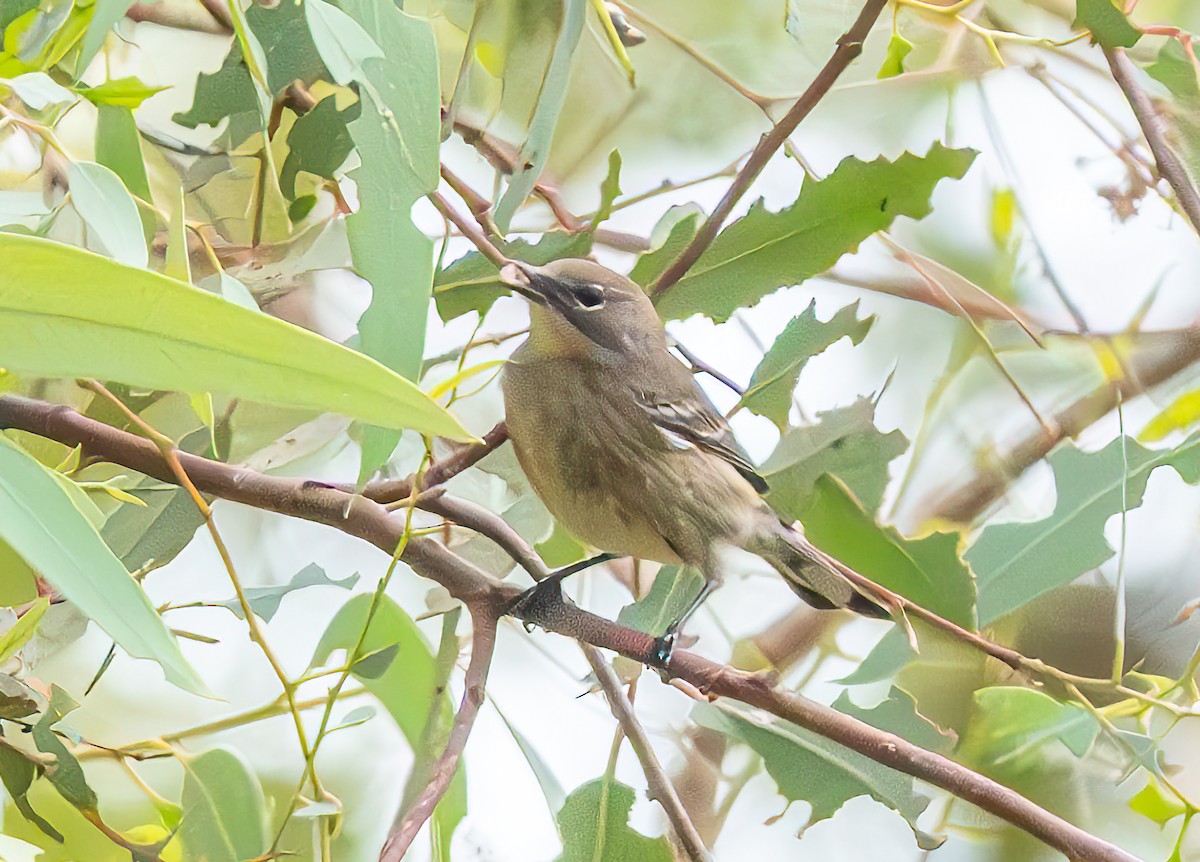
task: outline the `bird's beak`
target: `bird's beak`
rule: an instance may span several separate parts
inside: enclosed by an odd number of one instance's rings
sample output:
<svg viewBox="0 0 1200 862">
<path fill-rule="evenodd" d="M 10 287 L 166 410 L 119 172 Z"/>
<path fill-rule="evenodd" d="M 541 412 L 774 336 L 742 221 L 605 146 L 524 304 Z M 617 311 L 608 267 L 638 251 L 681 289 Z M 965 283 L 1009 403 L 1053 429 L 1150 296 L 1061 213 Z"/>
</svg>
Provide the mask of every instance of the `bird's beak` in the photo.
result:
<svg viewBox="0 0 1200 862">
<path fill-rule="evenodd" d="M 563 306 L 563 286 L 552 276 L 548 275 L 539 267 L 520 261 L 510 261 L 500 271 L 500 280 L 535 305 Z"/>
</svg>

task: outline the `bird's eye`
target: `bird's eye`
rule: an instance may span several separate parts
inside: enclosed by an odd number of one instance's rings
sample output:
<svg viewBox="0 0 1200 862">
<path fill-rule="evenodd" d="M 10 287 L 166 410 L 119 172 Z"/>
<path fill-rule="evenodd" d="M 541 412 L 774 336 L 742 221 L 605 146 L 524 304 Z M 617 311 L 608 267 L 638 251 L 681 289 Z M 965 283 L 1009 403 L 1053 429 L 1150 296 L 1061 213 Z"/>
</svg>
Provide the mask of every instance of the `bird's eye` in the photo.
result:
<svg viewBox="0 0 1200 862">
<path fill-rule="evenodd" d="M 604 304 L 604 295 L 602 290 L 596 285 L 587 284 L 579 287 L 573 292 L 580 305 L 587 308 L 597 308 Z"/>
</svg>

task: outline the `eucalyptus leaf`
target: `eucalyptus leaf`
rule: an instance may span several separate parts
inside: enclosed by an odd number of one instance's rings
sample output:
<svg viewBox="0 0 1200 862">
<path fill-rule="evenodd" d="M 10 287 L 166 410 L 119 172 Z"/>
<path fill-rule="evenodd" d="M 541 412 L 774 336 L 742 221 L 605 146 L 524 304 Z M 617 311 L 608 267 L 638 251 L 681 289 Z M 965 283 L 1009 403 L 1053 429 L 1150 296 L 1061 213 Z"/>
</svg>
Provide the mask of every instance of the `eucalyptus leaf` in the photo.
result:
<svg viewBox="0 0 1200 862">
<path fill-rule="evenodd" d="M 651 838 L 636 831 L 628 820 L 637 795 L 633 789 L 612 779 L 600 778 L 586 783 L 570 793 L 558 814 L 558 828 L 563 841 L 563 852 L 556 862 L 671 862 L 674 856 L 665 837 Z"/>
<path fill-rule="evenodd" d="M 264 795 L 258 781 L 239 755 L 229 749 L 214 748 L 193 759 L 186 759 L 181 802 L 184 813 L 180 828 L 180 835 L 189 858 L 202 859 L 206 862 L 242 862 L 260 857 L 267 848 Z"/>
<path fill-rule="evenodd" d="M 145 267 L 148 262 L 148 252 L 140 218 L 135 202 L 117 174 L 100 164 L 85 161 L 72 163 L 67 173 L 67 180 L 73 205 L 87 226 L 90 236 L 94 236 L 114 259 L 131 267 Z"/>
</svg>

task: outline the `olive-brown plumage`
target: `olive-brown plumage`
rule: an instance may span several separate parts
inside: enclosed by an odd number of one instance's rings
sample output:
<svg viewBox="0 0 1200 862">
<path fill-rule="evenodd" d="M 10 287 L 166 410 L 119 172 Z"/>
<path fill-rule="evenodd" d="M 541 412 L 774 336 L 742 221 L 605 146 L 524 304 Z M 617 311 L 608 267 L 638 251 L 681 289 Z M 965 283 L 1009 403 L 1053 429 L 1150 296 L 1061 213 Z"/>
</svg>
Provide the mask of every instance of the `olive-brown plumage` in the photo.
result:
<svg viewBox="0 0 1200 862">
<path fill-rule="evenodd" d="M 515 263 L 504 268 L 504 279 L 531 302 L 531 336 L 512 356 L 502 378 L 509 434 L 524 472 L 547 507 L 572 535 L 601 551 L 699 567 L 710 581 L 717 576 L 716 551 L 723 546 L 741 547 L 766 559 L 806 601 L 821 608 L 846 607 L 877 615 L 881 609 L 857 592 L 831 561 L 785 524 L 761 497 L 766 487 L 724 420 L 683 365 L 669 352 L 666 334 L 650 300 L 636 283 L 592 261 L 567 258 L 539 268 Z"/>
</svg>

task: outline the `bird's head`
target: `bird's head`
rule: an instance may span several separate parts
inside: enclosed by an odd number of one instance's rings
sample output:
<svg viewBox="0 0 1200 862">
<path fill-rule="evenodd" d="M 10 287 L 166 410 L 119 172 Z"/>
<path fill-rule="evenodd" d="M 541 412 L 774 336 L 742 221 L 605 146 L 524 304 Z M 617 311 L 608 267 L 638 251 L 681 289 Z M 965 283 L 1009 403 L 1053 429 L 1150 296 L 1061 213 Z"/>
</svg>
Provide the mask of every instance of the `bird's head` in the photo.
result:
<svg viewBox="0 0 1200 862">
<path fill-rule="evenodd" d="M 652 303 L 641 287 L 626 277 L 587 259 L 561 259 L 540 267 L 514 261 L 502 267 L 501 279 L 533 304 L 532 325 L 535 336 L 540 326 L 553 327 L 561 335 L 570 338 L 573 331 L 604 350 L 625 353 L 664 344 L 663 326 Z"/>
</svg>

